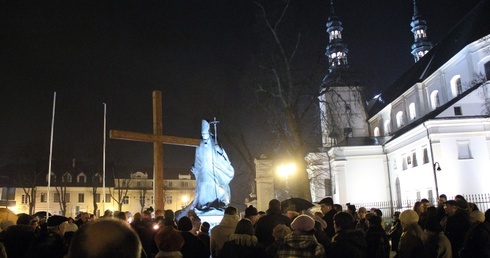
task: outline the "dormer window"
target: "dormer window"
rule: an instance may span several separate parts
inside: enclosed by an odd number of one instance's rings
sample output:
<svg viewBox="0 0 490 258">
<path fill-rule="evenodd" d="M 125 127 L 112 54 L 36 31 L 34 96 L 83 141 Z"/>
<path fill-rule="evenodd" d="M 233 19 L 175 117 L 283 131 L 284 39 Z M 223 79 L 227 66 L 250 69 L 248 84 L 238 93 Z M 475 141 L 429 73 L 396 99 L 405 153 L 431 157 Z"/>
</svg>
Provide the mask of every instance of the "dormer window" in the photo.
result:
<svg viewBox="0 0 490 258">
<path fill-rule="evenodd" d="M 83 172 L 81 173 L 77 176 L 77 183 L 86 183 L 86 176 Z"/>
<path fill-rule="evenodd" d="M 431 93 L 430 97 L 432 110 L 436 110 L 435 109 L 440 106 L 440 101 L 439 97 L 438 92 L 439 91 L 435 90 Z"/>
<path fill-rule="evenodd" d="M 400 128 L 400 127 L 404 126 L 404 122 L 403 111 L 399 111 L 396 115 L 397 127 Z"/>
<path fill-rule="evenodd" d="M 338 30 L 334 30 L 330 32 L 330 41 L 337 39 L 341 39 L 341 32 Z"/>
<path fill-rule="evenodd" d="M 388 121 L 385 121 L 384 126 L 384 131 L 386 136 L 388 136 L 391 132 L 391 127 L 390 120 L 386 120 Z"/>
<path fill-rule="evenodd" d="M 455 97 L 459 95 L 463 92 L 462 86 L 461 79 L 460 75 L 456 75 L 450 80 L 451 90 L 453 97 Z"/>
<path fill-rule="evenodd" d="M 62 177 L 62 182 L 71 183 L 72 181 L 72 175 L 68 172 L 66 172 Z"/>
<path fill-rule="evenodd" d="M 415 103 L 411 103 L 409 106 L 410 121 L 411 120 L 417 119 L 416 118 L 416 110 Z"/>
</svg>

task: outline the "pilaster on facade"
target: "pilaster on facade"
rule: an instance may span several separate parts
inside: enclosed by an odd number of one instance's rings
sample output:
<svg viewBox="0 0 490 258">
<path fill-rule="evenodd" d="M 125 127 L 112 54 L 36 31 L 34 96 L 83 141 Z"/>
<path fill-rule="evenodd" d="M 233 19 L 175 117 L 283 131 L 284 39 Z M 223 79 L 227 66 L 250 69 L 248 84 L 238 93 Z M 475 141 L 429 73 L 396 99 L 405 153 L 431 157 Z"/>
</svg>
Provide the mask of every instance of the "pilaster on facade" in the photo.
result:
<svg viewBox="0 0 490 258">
<path fill-rule="evenodd" d="M 273 161 L 264 156 L 259 159 L 255 159 L 254 161 L 256 168 L 256 177 L 255 182 L 256 180 L 257 194 L 257 209 L 263 211 L 267 210 L 268 208 L 269 201 L 275 197 L 275 190 L 273 168 Z"/>
</svg>

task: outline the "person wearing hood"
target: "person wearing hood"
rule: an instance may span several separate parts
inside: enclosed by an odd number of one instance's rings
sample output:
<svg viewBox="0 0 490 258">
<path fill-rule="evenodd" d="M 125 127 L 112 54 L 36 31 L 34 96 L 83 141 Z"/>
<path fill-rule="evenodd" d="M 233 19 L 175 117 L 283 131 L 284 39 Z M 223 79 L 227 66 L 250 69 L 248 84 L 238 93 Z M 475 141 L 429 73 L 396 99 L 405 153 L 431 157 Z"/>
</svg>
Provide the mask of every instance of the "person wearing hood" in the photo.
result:
<svg viewBox="0 0 490 258">
<path fill-rule="evenodd" d="M 314 235 L 315 233 L 315 222 L 313 218 L 307 215 L 302 214 L 296 217 L 291 224 L 292 234 L 288 235 L 284 238 L 284 244 L 280 246 L 277 253 L 277 257 L 281 258 L 292 257 L 324 257 L 325 253 L 324 247 L 319 243 Z"/>
<path fill-rule="evenodd" d="M 355 225 L 352 215 L 346 212 L 340 212 L 336 214 L 335 213 L 333 225 L 334 223 L 335 234 L 332 240 L 332 244 L 327 247 L 326 253 L 326 257 L 332 258 L 339 257 L 347 257 L 358 258 L 365 257 L 366 250 L 367 246 L 363 231 L 358 229 L 354 229 Z"/>
<path fill-rule="evenodd" d="M 243 219 L 239 221 L 233 234 L 230 235 L 230 240 L 225 242 L 221 250 L 220 257 L 227 258 L 225 257 L 243 258 L 247 258 L 251 257 L 258 258 L 263 258 L 267 257 L 264 246 L 260 243 L 259 243 L 257 238 L 254 234 L 254 230 L 252 222 L 248 219 Z"/>
<path fill-rule="evenodd" d="M 220 223 L 212 228 L 210 238 L 210 249 L 212 257 L 218 257 L 222 248 L 224 243 L 229 240 L 230 235 L 233 234 L 239 219 L 237 215 L 237 208 L 229 206 L 225 209 L 225 213 Z"/>
</svg>

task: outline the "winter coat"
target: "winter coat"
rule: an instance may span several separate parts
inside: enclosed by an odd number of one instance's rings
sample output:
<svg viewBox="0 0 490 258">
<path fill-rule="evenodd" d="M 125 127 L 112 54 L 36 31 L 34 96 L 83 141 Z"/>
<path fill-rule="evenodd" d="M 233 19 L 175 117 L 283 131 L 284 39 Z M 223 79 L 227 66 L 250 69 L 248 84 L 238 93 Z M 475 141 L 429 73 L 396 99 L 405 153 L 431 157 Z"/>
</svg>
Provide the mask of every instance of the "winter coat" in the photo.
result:
<svg viewBox="0 0 490 258">
<path fill-rule="evenodd" d="M 360 258 L 365 257 L 367 245 L 364 236 L 364 232 L 361 230 L 340 230 L 335 235 L 332 240 L 332 244 L 329 246 L 327 248 L 325 257 L 334 258 L 341 258 L 345 257 L 356 258 Z"/>
<path fill-rule="evenodd" d="M 440 232 L 436 234 L 428 237 L 424 244 L 425 251 L 426 257 L 431 258 L 451 258 L 453 257 L 452 252 L 450 241 L 448 239 L 442 232 Z"/>
<path fill-rule="evenodd" d="M 323 220 L 326 221 L 327 225 L 327 226 L 325 229 L 326 234 L 329 238 L 333 238 L 334 234 L 335 236 L 334 221 L 334 217 L 336 213 L 337 213 L 335 209 L 332 209 L 324 215 Z"/>
<path fill-rule="evenodd" d="M 258 239 L 258 241 L 262 243 L 266 248 L 274 242 L 274 238 L 272 234 L 274 227 L 280 224 L 283 224 L 289 227 L 291 223 L 291 219 L 286 216 L 282 215 L 279 209 L 276 210 L 274 209 L 267 210 L 267 214 L 259 219 L 256 224 L 255 233 Z"/>
<path fill-rule="evenodd" d="M 398 219 L 396 219 L 393 223 L 391 228 L 390 229 L 389 233 L 388 231 L 388 236 L 391 240 L 391 251 L 395 251 L 395 253 L 398 249 L 398 245 L 403 231 L 400 220 Z"/>
<path fill-rule="evenodd" d="M 408 225 L 403 233 L 402 233 L 399 245 L 397 255 L 394 257 L 401 258 L 413 258 L 424 257 L 424 241 L 426 240 L 426 236 L 421 227 L 417 223 L 413 223 L 415 224 Z"/>
<path fill-rule="evenodd" d="M 365 234 L 365 238 L 367 245 L 366 253 L 367 257 L 372 258 L 388 258 L 390 255 L 390 246 L 388 237 L 386 233 L 383 228 L 379 225 L 380 226 L 370 226 Z"/>
<path fill-rule="evenodd" d="M 284 242 L 279 248 L 277 253 L 277 257 L 281 258 L 294 257 L 324 257 L 325 253 L 324 246 L 318 243 L 314 235 L 299 234 L 293 233 L 285 237 Z"/>
<path fill-rule="evenodd" d="M 220 223 L 211 230 L 210 239 L 210 248 L 212 257 L 217 257 L 224 243 L 229 240 L 229 238 L 234 232 L 237 224 L 239 220 L 238 216 L 225 214 Z"/>
<path fill-rule="evenodd" d="M 257 258 L 266 258 L 267 256 L 265 252 L 264 246 L 258 242 L 257 237 L 244 234 L 232 234 L 229 241 L 225 242 L 218 258 L 220 257 L 225 258 L 231 257 L 232 258 L 250 258 L 248 257 Z"/>
<path fill-rule="evenodd" d="M 156 255 L 155 258 L 160 258 L 164 257 L 167 258 L 179 258 L 183 257 L 182 253 L 180 251 L 176 251 L 168 252 L 159 251 Z"/>
<path fill-rule="evenodd" d="M 210 254 L 209 250 L 203 242 L 190 232 L 181 232 L 181 234 L 184 240 L 184 244 L 181 249 L 180 251 L 182 254 L 184 258 L 209 258 Z"/>
<path fill-rule="evenodd" d="M 8 228 L 5 232 L 5 241 L 4 243 L 8 258 L 9 257 L 24 257 L 27 252 L 36 239 L 36 236 L 34 231 L 34 227 L 27 225 L 13 225 Z"/>
<path fill-rule="evenodd" d="M 463 245 L 465 238 L 466 232 L 470 229 L 470 224 L 468 216 L 464 211 L 458 210 L 454 215 L 445 217 L 444 222 L 442 222 L 444 230 L 444 233 L 447 237 L 451 243 L 453 257 L 459 257 L 459 252 Z"/>
<path fill-rule="evenodd" d="M 484 223 L 479 223 L 471 228 L 466 237 L 463 249 L 461 250 L 460 255 L 462 258 L 471 257 L 490 257 L 490 222 L 482 222 Z"/>
</svg>

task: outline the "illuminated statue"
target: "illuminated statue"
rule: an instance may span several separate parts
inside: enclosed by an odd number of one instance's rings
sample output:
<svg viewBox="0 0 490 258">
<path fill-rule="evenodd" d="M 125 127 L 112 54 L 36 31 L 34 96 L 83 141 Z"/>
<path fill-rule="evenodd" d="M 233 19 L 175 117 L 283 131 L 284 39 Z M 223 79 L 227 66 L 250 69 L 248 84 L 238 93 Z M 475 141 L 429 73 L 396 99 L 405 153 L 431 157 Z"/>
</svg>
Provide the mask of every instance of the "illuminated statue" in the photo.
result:
<svg viewBox="0 0 490 258">
<path fill-rule="evenodd" d="M 224 149 L 219 144 L 217 140 L 217 130 L 216 125 L 218 121 L 211 122 L 214 126 L 214 136 L 210 131 L 210 121 L 202 120 L 202 137 L 200 145 L 196 149 L 195 161 L 191 171 L 195 175 L 197 186 L 196 184 L 195 196 L 194 200 L 186 207 L 183 210 L 179 211 L 179 215 L 186 215 L 187 211 L 195 209 L 196 213 L 208 213 L 217 210 L 222 213 L 225 207 L 229 204 L 231 195 L 229 184 L 234 176 L 234 170 Z"/>
</svg>

